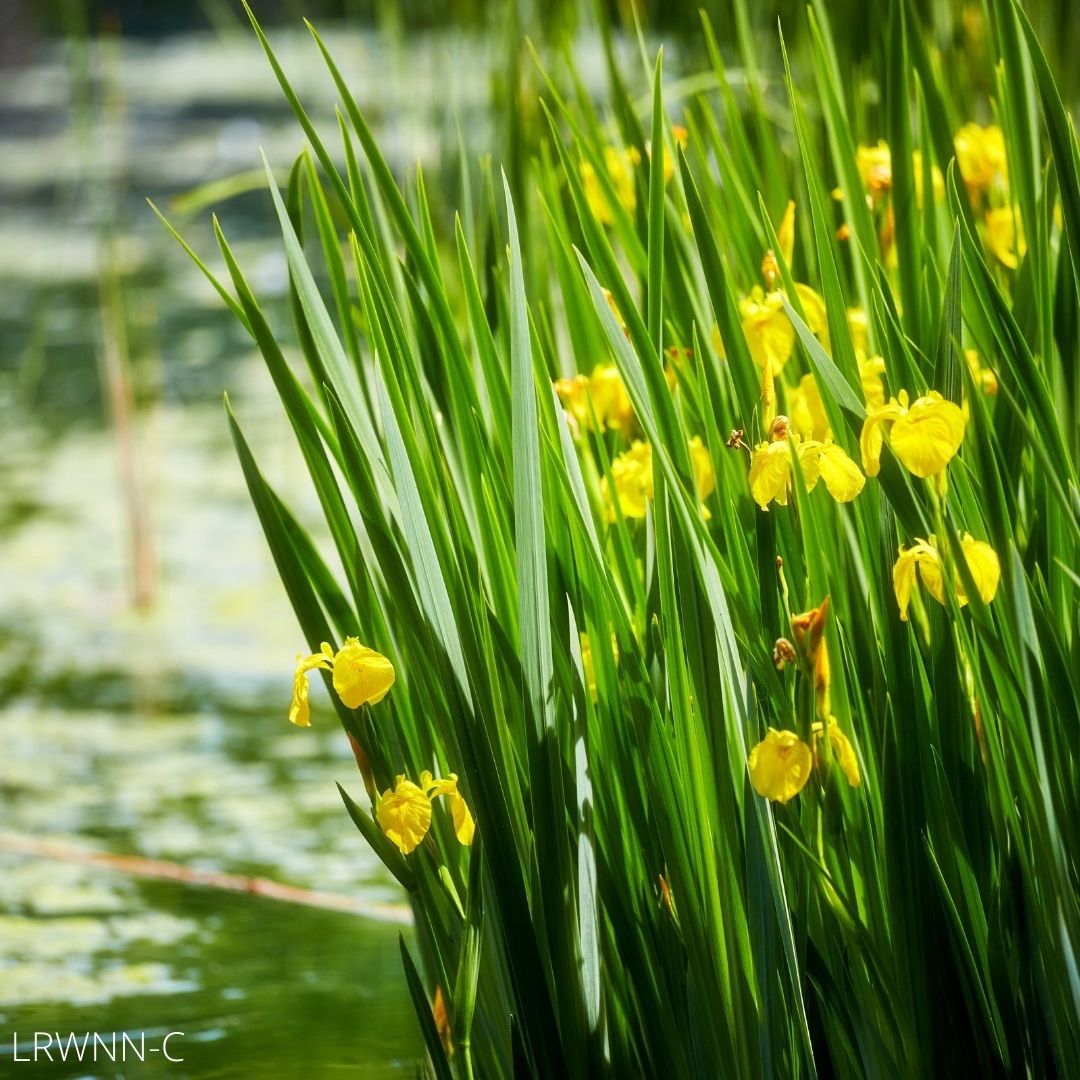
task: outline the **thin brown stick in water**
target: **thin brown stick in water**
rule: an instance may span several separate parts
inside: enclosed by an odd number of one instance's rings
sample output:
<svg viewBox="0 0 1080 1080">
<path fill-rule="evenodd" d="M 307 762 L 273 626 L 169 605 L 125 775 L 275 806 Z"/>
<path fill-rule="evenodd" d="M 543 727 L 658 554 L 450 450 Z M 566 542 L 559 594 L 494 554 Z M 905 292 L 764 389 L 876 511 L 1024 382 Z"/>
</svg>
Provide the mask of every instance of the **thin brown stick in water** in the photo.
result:
<svg viewBox="0 0 1080 1080">
<path fill-rule="evenodd" d="M 407 905 L 363 900 L 345 895 L 293 886 L 265 878 L 189 867 L 173 862 L 130 855 L 122 855 L 81 847 L 61 841 L 43 839 L 9 832 L 0 832 L 0 852 L 93 866 L 126 874 L 174 881 L 186 885 L 249 894 L 284 902 L 354 914 L 378 921 L 412 925 L 412 914 Z"/>
</svg>

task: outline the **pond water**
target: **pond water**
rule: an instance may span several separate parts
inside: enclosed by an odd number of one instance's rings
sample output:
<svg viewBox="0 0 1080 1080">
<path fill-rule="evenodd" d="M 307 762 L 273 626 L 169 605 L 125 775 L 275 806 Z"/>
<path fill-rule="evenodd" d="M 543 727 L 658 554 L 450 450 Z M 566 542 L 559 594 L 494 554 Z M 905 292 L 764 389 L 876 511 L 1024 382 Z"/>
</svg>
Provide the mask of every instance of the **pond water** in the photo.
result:
<svg viewBox="0 0 1080 1080">
<path fill-rule="evenodd" d="M 333 781 L 362 791 L 350 751 L 319 685 L 313 686 L 314 726 L 305 732 L 286 723 L 293 659 L 303 644 L 244 490 L 220 403 L 226 388 L 267 476 L 318 535 L 317 504 L 262 363 L 199 274 L 156 223 L 142 199 L 148 195 L 164 208 L 191 186 L 258 166 L 259 146 L 283 169 L 302 143 L 252 36 L 207 36 L 93 50 L 86 58 L 46 43 L 22 69 L 0 72 L 0 1076 L 9 1074 L 40 1032 L 146 1032 L 148 1042 L 174 1030 L 184 1065 L 149 1061 L 129 1070 L 139 1076 L 386 1075 L 414 1072 L 423 1051 L 402 975 L 398 938 L 410 921 L 402 896 L 344 815 Z M 448 65 L 454 69 L 455 103 L 466 112 L 485 100 L 483 47 L 466 39 L 410 40 L 409 51 L 385 50 L 374 37 L 330 32 L 330 41 L 395 161 L 438 159 Z M 271 237 L 269 196 L 261 190 L 219 205 L 224 226 L 273 318 L 283 326 L 284 263 Z M 364 911 L 333 910 L 137 873 L 113 856 L 132 856 L 206 873 L 251 875 L 337 897 Z M 304 34 L 273 37 L 322 128 L 334 132 L 330 83 Z M 119 438 L 102 388 L 117 371 L 132 382 L 132 432 Z M 41 1060 L 28 1076 L 106 1076 L 120 1067 Z M 150 603 L 133 605 L 132 505 L 144 524 L 139 559 Z M 216 267 L 206 211 L 179 224 Z M 79 85 L 84 76 L 96 86 L 92 107 Z"/>
</svg>

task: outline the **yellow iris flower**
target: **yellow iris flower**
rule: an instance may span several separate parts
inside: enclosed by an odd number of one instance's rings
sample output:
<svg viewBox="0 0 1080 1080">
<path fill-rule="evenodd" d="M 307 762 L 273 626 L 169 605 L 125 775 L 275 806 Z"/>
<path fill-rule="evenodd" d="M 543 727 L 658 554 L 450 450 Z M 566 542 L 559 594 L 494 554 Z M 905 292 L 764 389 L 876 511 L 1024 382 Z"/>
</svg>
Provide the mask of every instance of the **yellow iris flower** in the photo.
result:
<svg viewBox="0 0 1080 1080">
<path fill-rule="evenodd" d="M 457 838 L 465 846 L 471 845 L 475 834 L 475 823 L 467 805 L 457 788 L 458 777 L 451 773 L 447 779 L 434 778 L 430 770 L 421 772 L 419 785 L 398 774 L 393 790 L 387 789 L 380 798 L 377 809 L 377 819 L 384 832 L 405 856 L 410 853 L 423 841 L 430 828 L 432 817 L 432 799 L 441 796 L 450 797 L 450 808 Z"/>
<path fill-rule="evenodd" d="M 347 637 L 341 649 L 335 653 L 329 643 L 322 643 L 320 652 L 306 657 L 298 656 L 294 675 L 293 694 L 289 715 L 290 722 L 298 726 L 310 726 L 310 710 L 308 698 L 308 673 L 317 669 L 332 671 L 333 686 L 341 701 L 349 708 L 358 708 L 364 704 L 374 704 L 382 700 L 395 681 L 395 672 L 390 660 L 376 651 L 361 644 L 356 637 Z"/>
<path fill-rule="evenodd" d="M 932 534 L 928 540 L 919 540 L 908 549 L 901 548 L 893 570 L 893 585 L 902 621 L 907 621 L 911 596 L 920 580 L 933 597 L 942 605 L 946 603 L 941 555 Z M 1000 578 L 1000 563 L 996 552 L 985 542 L 976 540 L 966 533 L 961 538 L 961 552 L 979 594 L 984 603 L 990 603 L 996 594 Z M 959 606 L 965 606 L 969 601 L 959 573 L 954 567 L 954 588 Z"/>
<path fill-rule="evenodd" d="M 891 150 L 885 140 L 879 140 L 876 146 L 859 145 L 856 151 L 856 164 L 864 186 L 872 202 L 877 202 L 882 199 L 891 191 L 892 175 Z M 923 164 L 921 151 L 915 149 L 912 154 L 912 168 L 917 201 L 921 208 L 923 196 L 922 173 Z M 931 168 L 931 182 L 935 203 L 944 198 L 944 179 L 940 169 L 936 165 Z"/>
<path fill-rule="evenodd" d="M 635 170 L 641 163 L 641 155 L 636 147 L 624 149 L 609 145 L 603 149 L 604 167 L 614 189 L 617 200 L 627 212 L 632 213 L 636 207 Z M 613 210 L 595 169 L 590 162 L 582 162 L 581 169 L 584 193 L 591 211 L 601 223 L 611 225 L 614 220 Z M 663 180 L 666 185 L 674 174 L 674 161 L 665 146 L 663 160 Z M 684 126 L 674 125 L 671 131 L 675 140 L 682 147 L 687 146 L 688 135 Z"/>
<path fill-rule="evenodd" d="M 991 251 L 1002 264 L 1011 269 L 1016 269 L 1020 260 L 1026 253 L 1026 244 L 1020 210 L 1009 206 L 1004 206 L 988 210 L 985 217 L 986 233 L 986 242 Z"/>
<path fill-rule="evenodd" d="M 644 440 L 635 440 L 629 449 L 612 460 L 611 477 L 623 516 L 640 519 L 646 516 L 647 504 L 654 496 L 652 446 Z M 699 436 L 694 436 L 688 443 L 698 499 L 705 500 L 716 489 L 711 455 Z M 610 522 L 617 519 L 606 476 L 603 483 L 603 492 L 608 505 L 607 517 Z M 709 512 L 702 508 L 707 519 Z"/>
<path fill-rule="evenodd" d="M 954 139 L 957 163 L 961 175 L 970 192 L 975 195 L 1007 182 L 1007 162 L 1004 138 L 1000 127 L 993 125 L 985 127 L 969 122 L 959 130 Z"/>
<path fill-rule="evenodd" d="M 773 375 L 779 374 L 790 357 L 795 344 L 795 329 L 785 312 L 781 291 L 766 292 L 756 285 L 739 303 L 742 329 L 752 358 L 759 368 L 765 369 L 767 364 Z M 819 338 L 827 339 L 827 323 L 824 302 L 818 293 L 807 285 L 796 283 L 795 288 L 804 311 L 808 328 Z M 718 352 L 724 355 L 718 329 L 714 327 L 713 340 Z"/>
<path fill-rule="evenodd" d="M 561 378 L 554 383 L 554 389 L 567 412 L 576 423 L 579 430 L 593 430 L 595 424 L 600 432 L 611 428 L 620 431 L 625 437 L 633 429 L 634 421 L 633 407 L 620 374 L 614 365 L 596 365 L 590 376 L 581 374 L 568 378 Z"/>
<path fill-rule="evenodd" d="M 832 442 L 805 440 L 789 435 L 787 417 L 780 416 L 774 421 L 772 441 L 759 443 L 752 454 L 749 478 L 752 498 L 765 511 L 772 501 L 786 506 L 791 476 L 791 445 L 795 448 L 807 489 L 812 490 L 821 478 L 831 496 L 839 502 L 848 502 L 855 498 L 863 488 L 865 479 L 858 467 L 840 446 Z"/>
<path fill-rule="evenodd" d="M 890 424 L 889 441 L 893 452 L 909 471 L 922 478 L 940 475 L 959 449 L 964 437 L 965 419 L 960 407 L 944 399 L 940 393 L 932 391 L 909 405 L 906 391 L 901 390 L 899 395 L 883 405 L 869 410 L 860 435 L 860 445 L 863 467 L 868 476 L 876 476 L 880 470 L 880 457 L 883 439 L 882 425 Z"/>
<path fill-rule="evenodd" d="M 636 205 L 636 193 L 634 183 L 634 170 L 640 162 L 640 154 L 636 147 L 623 149 L 608 145 L 603 148 L 604 165 L 618 201 L 628 212 L 633 212 Z M 586 161 L 581 166 L 584 193 L 590 209 L 596 218 L 604 224 L 613 224 L 614 214 L 603 186 L 592 164 Z"/>
<path fill-rule="evenodd" d="M 765 738 L 751 749 L 747 762 L 752 785 L 758 794 L 773 801 L 786 803 L 801 791 L 809 778 L 813 763 L 813 758 L 810 748 L 794 732 L 786 730 L 782 731 L 769 727 Z"/>
</svg>

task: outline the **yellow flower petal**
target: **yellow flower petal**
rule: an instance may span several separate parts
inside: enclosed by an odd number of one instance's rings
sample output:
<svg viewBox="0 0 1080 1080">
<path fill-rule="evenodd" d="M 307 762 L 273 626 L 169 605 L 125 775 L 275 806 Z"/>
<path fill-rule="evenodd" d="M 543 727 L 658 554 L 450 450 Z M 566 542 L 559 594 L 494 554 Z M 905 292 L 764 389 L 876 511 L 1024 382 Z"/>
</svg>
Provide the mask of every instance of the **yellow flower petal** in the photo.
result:
<svg viewBox="0 0 1080 1080">
<path fill-rule="evenodd" d="M 807 325 L 814 335 L 823 339 L 827 346 L 827 314 L 823 298 L 813 289 L 807 285 L 796 282 L 795 288 L 804 311 Z"/>
<path fill-rule="evenodd" d="M 830 494 L 837 502 L 849 502 L 857 496 L 865 484 L 865 478 L 857 466 L 840 446 L 830 442 L 821 445 L 816 456 L 821 478 Z"/>
<path fill-rule="evenodd" d="M 763 510 L 767 510 L 769 503 L 775 500 L 781 505 L 787 505 L 787 491 L 791 468 L 791 452 L 787 439 L 775 442 L 759 444 L 753 452 L 749 475 L 749 481 L 752 497 Z"/>
<path fill-rule="evenodd" d="M 904 406 L 895 400 L 868 411 L 860 435 L 860 450 L 863 468 L 867 476 L 877 476 L 880 470 L 880 457 L 883 441 L 882 424 L 894 421 L 904 415 Z"/>
<path fill-rule="evenodd" d="M 995 125 L 984 127 L 968 122 L 957 133 L 954 140 L 958 167 L 965 183 L 973 193 L 986 191 L 996 184 L 1005 182 L 1007 176 L 1007 163 L 1004 139 L 1001 129 Z"/>
<path fill-rule="evenodd" d="M 753 747 L 748 758 L 748 767 L 752 785 L 757 793 L 771 800 L 785 803 L 799 793 L 808 780 L 812 766 L 812 756 L 810 748 L 791 731 L 781 731 L 769 728 L 765 739 Z"/>
<path fill-rule="evenodd" d="M 357 708 L 364 704 L 375 704 L 385 696 L 395 681 L 395 671 L 390 661 L 378 652 L 359 643 L 358 639 L 349 636 L 333 660 L 333 685 L 343 703 L 349 708 Z"/>
<path fill-rule="evenodd" d="M 751 356 L 759 367 L 764 368 L 766 364 L 771 365 L 773 374 L 779 373 L 789 358 L 794 347 L 795 331 L 784 310 L 780 293 L 775 292 L 765 296 L 760 288 L 755 288 L 749 296 L 744 298 L 739 305 L 743 330 Z"/>
<path fill-rule="evenodd" d="M 907 621 L 911 595 L 916 583 L 916 571 L 918 560 L 917 553 L 912 550 L 901 550 L 893 569 L 893 586 L 899 609 L 901 621 Z"/>
<path fill-rule="evenodd" d="M 1000 579 L 1000 560 L 989 544 L 974 539 L 968 534 L 964 534 L 960 544 L 963 556 L 981 599 L 985 603 L 989 603 L 995 597 Z M 957 593 L 961 603 L 966 603 L 967 597 L 958 574 L 957 576 Z"/>
<path fill-rule="evenodd" d="M 857 787 L 861 785 L 861 774 L 858 759 L 852 744 L 841 730 L 834 719 L 830 719 L 828 733 L 831 747 L 850 786 Z"/>
<path fill-rule="evenodd" d="M 395 790 L 384 792 L 378 804 L 377 817 L 382 830 L 397 846 L 402 854 L 409 854 L 421 843 L 430 828 L 432 812 L 430 798 L 421 788 L 402 776 L 397 776 Z"/>
<path fill-rule="evenodd" d="M 473 843 L 475 832 L 475 822 L 464 798 L 456 791 L 451 798 L 451 812 L 457 838 L 462 845 L 469 846 Z"/>
<path fill-rule="evenodd" d="M 851 787 L 858 787 L 861 783 L 861 773 L 857 756 L 851 743 L 841 730 L 835 717 L 830 716 L 828 720 L 828 734 L 831 750 Z M 821 737 L 823 728 L 822 722 L 816 721 L 812 727 L 815 744 L 815 758 L 816 754 L 817 742 Z"/>
<path fill-rule="evenodd" d="M 907 412 L 893 423 L 890 433 L 890 445 L 897 458 L 915 475 L 923 478 L 933 476 L 941 472 L 958 450 L 963 440 L 965 423 L 962 411 L 957 405 L 944 399 L 935 391 L 915 401 Z"/>
<path fill-rule="evenodd" d="M 293 692 L 289 715 L 290 722 L 297 726 L 310 727 L 310 710 L 308 698 L 309 686 L 307 677 L 309 672 L 316 669 L 330 669 L 331 663 L 322 652 L 305 657 L 297 657 L 298 662 L 294 675 Z"/>
<path fill-rule="evenodd" d="M 635 440 L 629 449 L 615 458 L 611 464 L 611 476 L 622 515 L 627 518 L 642 518 L 646 516 L 648 502 L 652 499 L 654 490 L 651 445 L 641 440 Z M 609 504 L 608 519 L 614 521 L 616 517 L 614 508 L 611 504 L 612 498 L 606 476 L 602 487 Z"/>
</svg>

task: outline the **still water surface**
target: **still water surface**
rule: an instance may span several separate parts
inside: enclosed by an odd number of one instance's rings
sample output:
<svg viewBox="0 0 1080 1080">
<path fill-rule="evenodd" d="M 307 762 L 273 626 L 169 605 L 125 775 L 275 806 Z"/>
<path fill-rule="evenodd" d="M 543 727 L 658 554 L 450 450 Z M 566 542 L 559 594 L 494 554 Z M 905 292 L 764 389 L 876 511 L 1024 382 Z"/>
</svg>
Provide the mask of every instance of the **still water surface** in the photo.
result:
<svg viewBox="0 0 1080 1080">
<path fill-rule="evenodd" d="M 13 1035 L 32 1044 L 34 1031 L 182 1033 L 183 1066 L 151 1061 L 125 1070 L 139 1076 L 399 1075 L 413 1072 L 422 1052 L 401 972 L 397 935 L 409 933 L 400 894 L 348 822 L 333 784 L 360 789 L 350 752 L 318 685 L 313 687 L 316 726 L 305 732 L 286 723 L 293 656 L 303 645 L 243 488 L 219 401 L 226 388 L 270 480 L 317 533 L 317 509 L 289 430 L 260 362 L 206 284 L 148 214 L 143 195 L 163 205 L 193 185 L 257 166 L 259 145 L 283 168 L 301 144 L 253 38 L 184 38 L 91 56 L 99 105 L 82 107 L 63 48 L 45 45 L 22 70 L 0 73 L 0 1075 L 14 1074 Z M 483 49 L 464 40 L 413 41 L 408 52 L 385 52 L 376 39 L 333 33 L 331 47 L 349 68 L 394 160 L 434 162 L 440 151 L 447 64 L 456 54 L 455 103 L 467 114 L 485 95 Z M 116 441 L 102 391 L 102 275 L 117 283 L 137 403 L 133 440 L 154 569 L 154 603 L 140 612 L 131 605 L 131 544 Z M 382 920 L 135 875 L 61 858 L 29 856 L 26 845 L 45 842 L 275 880 L 388 906 Z M 261 191 L 217 207 L 257 291 L 281 326 L 285 267 L 269 232 L 269 198 Z M 324 129 L 334 132 L 329 83 L 301 34 L 274 38 Z M 56 1063 L 17 1067 L 34 1076 L 112 1076 L 120 1066 Z M 204 213 L 180 225 L 214 266 L 211 233 Z"/>
</svg>

